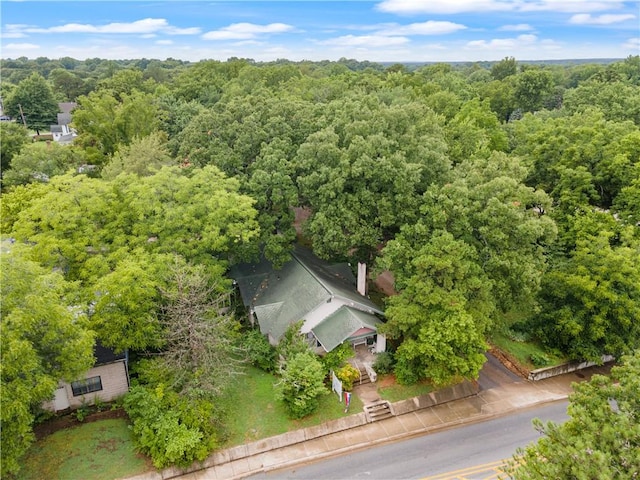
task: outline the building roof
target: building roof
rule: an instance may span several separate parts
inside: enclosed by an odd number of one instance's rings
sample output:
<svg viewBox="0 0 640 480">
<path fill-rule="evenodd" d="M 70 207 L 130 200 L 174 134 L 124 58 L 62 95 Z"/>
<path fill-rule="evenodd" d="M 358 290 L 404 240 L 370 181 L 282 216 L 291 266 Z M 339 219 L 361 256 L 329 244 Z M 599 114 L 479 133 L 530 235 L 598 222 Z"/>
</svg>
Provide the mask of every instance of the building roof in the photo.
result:
<svg viewBox="0 0 640 480">
<path fill-rule="evenodd" d="M 313 331 L 344 305 L 371 315 L 383 313 L 367 298 L 360 295 L 355 288 L 355 279 L 347 264 L 332 265 L 316 257 L 310 250 L 296 245 L 291 259 L 279 270 L 274 270 L 269 262 L 263 259 L 260 263 L 238 265 L 232 268 L 231 275 L 237 282 L 245 305 L 252 308 L 263 334 L 269 334 L 277 342 L 291 324 L 301 320 L 309 323 L 307 331 Z M 337 316 L 329 325 L 347 321 L 352 317 Z M 328 327 L 323 327 L 318 330 L 324 332 Z M 340 332 L 351 327 L 340 328 Z M 328 333 L 323 333 L 324 337 L 329 338 Z M 367 322 L 372 323 L 372 319 L 368 318 Z M 333 345 L 333 340 L 326 341 Z M 356 328 L 348 333 L 355 332 Z"/>
<path fill-rule="evenodd" d="M 349 338 L 368 335 L 377 331 L 377 326 L 382 323 L 376 316 L 347 306 L 342 306 L 337 310 L 312 329 L 313 334 L 327 352 L 332 350 Z"/>
<path fill-rule="evenodd" d="M 99 341 L 96 341 L 94 348 L 94 356 L 96 359 L 95 365 L 101 365 L 111 363 L 116 361 L 121 360 L 126 358 L 126 353 L 123 352 L 119 354 L 117 354 L 111 349 L 102 345 Z"/>
<path fill-rule="evenodd" d="M 75 102 L 61 102 L 63 103 L 58 103 L 58 107 L 61 112 L 66 113 L 70 113 L 73 109 L 77 107 L 77 103 Z"/>
</svg>

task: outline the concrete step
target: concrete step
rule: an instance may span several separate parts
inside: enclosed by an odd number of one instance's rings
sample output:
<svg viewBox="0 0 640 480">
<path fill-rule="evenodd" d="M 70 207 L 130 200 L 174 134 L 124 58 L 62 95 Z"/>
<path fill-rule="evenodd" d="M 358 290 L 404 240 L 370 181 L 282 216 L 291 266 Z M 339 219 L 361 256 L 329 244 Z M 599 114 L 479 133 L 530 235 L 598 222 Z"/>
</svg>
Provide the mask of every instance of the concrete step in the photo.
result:
<svg viewBox="0 0 640 480">
<path fill-rule="evenodd" d="M 367 417 L 369 422 L 380 420 L 394 416 L 393 415 L 390 405 L 388 401 L 380 401 L 364 406 L 365 413 Z"/>
<path fill-rule="evenodd" d="M 371 380 L 369 375 L 366 370 L 362 369 L 361 371 L 360 369 L 360 378 L 357 382 L 358 385 L 362 385 L 364 384 L 371 383 Z"/>
</svg>

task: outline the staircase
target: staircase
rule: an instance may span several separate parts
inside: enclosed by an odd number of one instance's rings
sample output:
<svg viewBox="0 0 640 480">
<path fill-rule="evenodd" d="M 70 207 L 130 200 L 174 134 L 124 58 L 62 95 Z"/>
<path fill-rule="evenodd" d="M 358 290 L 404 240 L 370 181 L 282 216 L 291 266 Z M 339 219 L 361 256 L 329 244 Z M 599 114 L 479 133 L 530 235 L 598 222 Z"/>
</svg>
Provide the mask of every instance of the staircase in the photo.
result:
<svg viewBox="0 0 640 480">
<path fill-rule="evenodd" d="M 371 383 L 372 383 L 369 375 L 365 368 L 361 367 L 360 366 L 359 372 L 360 370 L 360 378 L 357 384 L 360 385 Z"/>
<path fill-rule="evenodd" d="M 366 415 L 368 422 L 372 422 L 392 417 L 393 415 L 389 401 L 382 400 L 377 402 L 364 406 L 365 415 Z"/>
</svg>

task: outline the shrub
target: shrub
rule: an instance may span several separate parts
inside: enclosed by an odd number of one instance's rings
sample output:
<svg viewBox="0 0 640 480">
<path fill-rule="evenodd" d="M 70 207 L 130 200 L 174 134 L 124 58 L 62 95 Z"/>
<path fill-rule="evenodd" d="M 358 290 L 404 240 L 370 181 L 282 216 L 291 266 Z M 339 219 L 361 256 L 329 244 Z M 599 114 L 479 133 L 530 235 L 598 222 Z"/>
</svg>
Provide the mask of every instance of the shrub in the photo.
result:
<svg viewBox="0 0 640 480">
<path fill-rule="evenodd" d="M 284 358 L 285 362 L 297 354 L 302 353 L 311 352 L 310 347 L 301 333 L 300 330 L 303 324 L 303 320 L 290 325 L 287 329 L 278 343 L 277 354 Z"/>
<path fill-rule="evenodd" d="M 417 368 L 410 360 L 403 356 L 398 357 L 400 358 L 396 358 L 396 362 L 394 370 L 398 383 L 405 385 L 409 385 L 414 384 L 420 379 L 417 373 Z"/>
<path fill-rule="evenodd" d="M 542 367 L 546 366 L 550 364 L 550 360 L 548 356 L 546 354 L 542 353 L 532 353 L 530 356 L 530 360 L 533 365 L 537 367 Z"/>
<path fill-rule="evenodd" d="M 141 386 L 133 386 L 125 398 L 124 407 L 132 423 L 132 429 L 136 443 L 140 451 L 150 456 L 156 469 L 175 464 L 186 466 L 197 460 L 204 460 L 218 443 L 215 433 L 213 403 L 203 399 L 187 399 L 162 385 L 152 388 Z"/>
<path fill-rule="evenodd" d="M 267 372 L 273 372 L 276 367 L 276 350 L 268 341 L 266 337 L 257 329 L 250 329 L 244 336 L 244 345 L 247 350 L 247 355 L 250 362 L 255 366 Z"/>
<path fill-rule="evenodd" d="M 284 403 L 287 412 L 291 418 L 301 418 L 314 412 L 319 405 L 318 396 L 329 392 L 323 383 L 325 372 L 322 364 L 312 352 L 296 353 L 288 362 L 282 373 L 282 380 L 279 387 L 278 396 Z"/>
<path fill-rule="evenodd" d="M 335 348 L 330 352 L 329 352 L 321 359 L 327 372 L 332 370 L 336 371 L 345 364 L 346 360 L 354 356 L 355 353 L 353 348 L 349 342 L 344 342 L 339 346 Z"/>
<path fill-rule="evenodd" d="M 360 371 L 348 363 L 335 372 L 338 379 L 342 382 L 343 386 L 343 390 L 347 391 L 351 391 L 353 387 L 353 383 L 360 378 Z"/>
<path fill-rule="evenodd" d="M 394 362 L 393 353 L 385 351 L 377 354 L 375 361 L 373 365 L 373 369 L 379 374 L 388 374 L 393 372 Z"/>
</svg>

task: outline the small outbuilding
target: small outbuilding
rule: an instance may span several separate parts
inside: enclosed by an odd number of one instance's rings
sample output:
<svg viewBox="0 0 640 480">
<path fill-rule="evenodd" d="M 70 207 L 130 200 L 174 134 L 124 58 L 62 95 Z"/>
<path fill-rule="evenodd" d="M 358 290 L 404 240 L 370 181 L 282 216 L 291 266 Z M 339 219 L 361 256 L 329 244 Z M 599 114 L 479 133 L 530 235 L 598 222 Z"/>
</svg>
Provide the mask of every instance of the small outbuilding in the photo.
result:
<svg viewBox="0 0 640 480">
<path fill-rule="evenodd" d="M 96 401 L 109 402 L 127 393 L 129 389 L 128 360 L 126 352 L 117 354 L 112 350 L 97 343 L 94 347 L 94 356 L 96 360 L 94 366 L 81 378 L 69 383 L 61 381 L 52 400 L 44 404 L 43 408 L 53 411 L 58 411 L 70 408 L 76 408 L 86 405 L 93 405 Z"/>
</svg>

